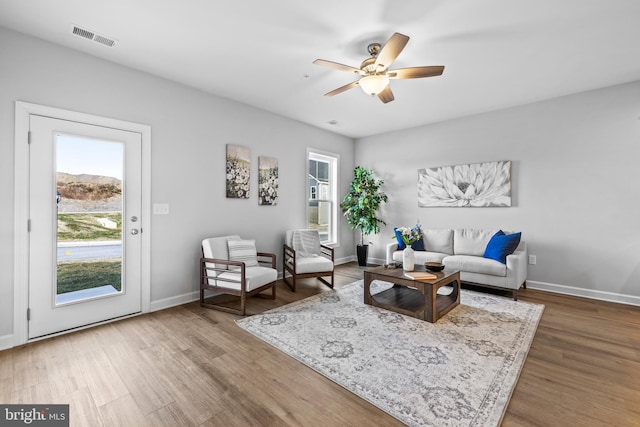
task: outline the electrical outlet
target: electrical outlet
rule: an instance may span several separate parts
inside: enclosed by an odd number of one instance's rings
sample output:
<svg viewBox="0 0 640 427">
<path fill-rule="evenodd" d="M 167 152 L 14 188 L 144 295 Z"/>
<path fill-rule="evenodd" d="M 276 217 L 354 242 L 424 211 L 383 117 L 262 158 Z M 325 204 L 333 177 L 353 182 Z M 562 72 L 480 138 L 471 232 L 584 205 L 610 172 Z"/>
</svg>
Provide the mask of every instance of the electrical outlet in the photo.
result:
<svg viewBox="0 0 640 427">
<path fill-rule="evenodd" d="M 537 259 L 536 255 L 529 255 L 529 258 L 528 263 L 531 265 L 536 265 L 537 261 Z"/>
<path fill-rule="evenodd" d="M 153 207 L 153 214 L 156 215 L 168 215 L 169 213 L 169 205 L 167 204 L 154 204 Z"/>
</svg>

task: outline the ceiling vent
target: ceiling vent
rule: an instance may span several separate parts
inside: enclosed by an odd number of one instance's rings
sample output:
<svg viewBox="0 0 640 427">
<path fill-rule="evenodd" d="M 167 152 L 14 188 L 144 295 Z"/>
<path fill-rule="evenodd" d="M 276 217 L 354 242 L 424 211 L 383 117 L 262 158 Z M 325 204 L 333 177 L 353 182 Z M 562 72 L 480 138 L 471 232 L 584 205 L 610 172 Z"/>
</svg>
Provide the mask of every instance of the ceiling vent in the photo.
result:
<svg viewBox="0 0 640 427">
<path fill-rule="evenodd" d="M 91 30 L 77 26 L 78 25 L 72 25 L 71 29 L 71 33 L 80 37 L 111 47 L 115 45 L 116 41 L 115 39 L 99 34 Z"/>
</svg>

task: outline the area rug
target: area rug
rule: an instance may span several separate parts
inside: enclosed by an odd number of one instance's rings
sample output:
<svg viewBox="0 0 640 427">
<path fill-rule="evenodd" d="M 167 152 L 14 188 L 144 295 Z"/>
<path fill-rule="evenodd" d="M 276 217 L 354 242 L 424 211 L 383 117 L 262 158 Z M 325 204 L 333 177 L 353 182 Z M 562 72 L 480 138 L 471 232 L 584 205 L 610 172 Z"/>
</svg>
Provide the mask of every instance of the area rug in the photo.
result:
<svg viewBox="0 0 640 427">
<path fill-rule="evenodd" d="M 462 289 L 461 304 L 434 324 L 363 304 L 363 282 L 359 281 L 261 314 L 237 320 L 239 326 L 296 359 L 408 425 L 415 426 L 496 426 L 500 424 L 534 336 L 544 306 Z M 380 292 L 390 287 L 390 283 L 374 281 L 371 293 Z"/>
</svg>

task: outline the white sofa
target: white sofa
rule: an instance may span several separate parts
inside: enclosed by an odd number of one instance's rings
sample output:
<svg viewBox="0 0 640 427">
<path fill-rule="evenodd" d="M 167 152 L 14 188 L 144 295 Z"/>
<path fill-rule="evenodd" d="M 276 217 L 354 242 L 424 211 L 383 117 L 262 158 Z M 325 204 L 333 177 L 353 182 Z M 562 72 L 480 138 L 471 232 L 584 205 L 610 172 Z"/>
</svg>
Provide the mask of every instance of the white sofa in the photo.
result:
<svg viewBox="0 0 640 427">
<path fill-rule="evenodd" d="M 517 293 L 521 286 L 526 288 L 527 268 L 527 247 L 525 242 L 521 241 L 513 254 L 506 256 L 506 264 L 483 257 L 487 244 L 491 238 L 498 230 L 454 229 L 423 229 L 425 251 L 415 251 L 415 265 L 422 265 L 426 262 L 442 262 L 446 268 L 460 270 L 461 282 L 490 287 L 511 290 L 513 295 L 513 299 L 517 301 Z M 386 252 L 386 264 L 402 263 L 402 250 L 398 250 L 398 243 L 395 241 L 387 245 Z"/>
</svg>

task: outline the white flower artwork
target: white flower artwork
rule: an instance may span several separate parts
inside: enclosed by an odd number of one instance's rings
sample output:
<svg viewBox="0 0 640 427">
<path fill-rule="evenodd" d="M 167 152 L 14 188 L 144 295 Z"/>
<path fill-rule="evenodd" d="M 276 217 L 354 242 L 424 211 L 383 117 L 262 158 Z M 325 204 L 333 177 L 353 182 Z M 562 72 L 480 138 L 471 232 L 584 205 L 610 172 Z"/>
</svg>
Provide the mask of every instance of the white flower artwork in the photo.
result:
<svg viewBox="0 0 640 427">
<path fill-rule="evenodd" d="M 247 147 L 227 144 L 226 163 L 226 198 L 233 198 L 248 199 L 250 194 L 250 168 L 251 162 L 250 149 Z"/>
<path fill-rule="evenodd" d="M 262 156 L 258 156 L 259 182 L 258 190 L 259 196 L 258 205 L 276 205 L 278 198 L 278 162 L 277 158 Z"/>
<path fill-rule="evenodd" d="M 418 206 L 423 207 L 506 207 L 511 206 L 511 161 L 498 161 L 491 162 L 431 168 L 418 170 Z"/>
</svg>

